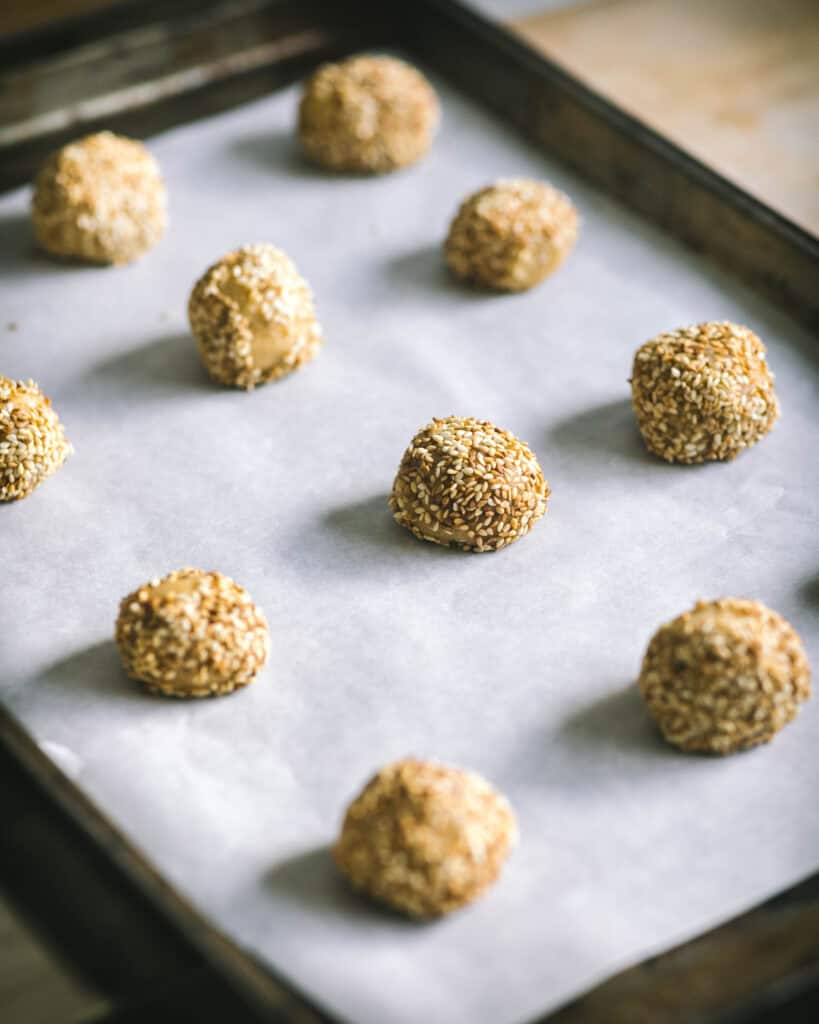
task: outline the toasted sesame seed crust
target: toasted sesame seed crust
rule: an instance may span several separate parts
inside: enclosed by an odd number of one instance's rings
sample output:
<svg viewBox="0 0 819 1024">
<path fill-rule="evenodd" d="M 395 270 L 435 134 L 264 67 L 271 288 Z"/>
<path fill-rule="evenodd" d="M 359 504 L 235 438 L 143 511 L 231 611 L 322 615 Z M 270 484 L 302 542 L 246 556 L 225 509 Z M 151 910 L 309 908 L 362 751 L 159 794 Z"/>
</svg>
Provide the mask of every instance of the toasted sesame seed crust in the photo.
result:
<svg viewBox="0 0 819 1024">
<path fill-rule="evenodd" d="M 453 911 L 475 900 L 495 881 L 517 840 L 516 818 L 506 799 L 478 775 L 435 763 L 406 759 L 382 768 L 349 806 L 333 854 L 337 866 L 352 885 L 370 897 L 412 917 L 434 917 Z"/>
<path fill-rule="evenodd" d="M 50 399 L 42 393 L 33 380 L 15 381 L 0 375 L 0 501 L 6 502 L 27 497 L 41 483 L 61 466 L 73 449 L 65 437 L 63 428 L 51 405 Z"/>
<path fill-rule="evenodd" d="M 429 149 L 439 123 L 439 105 L 434 89 L 417 69 L 403 61 L 388 57 L 358 56 L 339 63 L 324 64 L 308 81 L 299 107 L 298 135 L 305 153 L 315 162 L 331 170 L 364 173 L 385 173 L 415 162 Z"/>
<path fill-rule="evenodd" d="M 534 286 L 558 268 L 573 247 L 578 233 L 578 215 L 570 199 L 548 183 L 525 179 L 503 179 L 465 198 L 450 227 L 444 248 L 446 263 L 458 277 L 492 289 L 507 291 L 525 290 Z"/>
<path fill-rule="evenodd" d="M 640 431 L 649 450 L 669 462 L 694 463 L 716 460 L 730 460 L 769 432 L 779 415 L 779 406 L 774 390 L 774 377 L 767 364 L 765 347 L 756 334 L 748 328 L 728 322 L 708 322 L 660 335 L 641 346 L 635 354 L 631 381 L 633 406 Z"/>
<path fill-rule="evenodd" d="M 37 174 L 32 202 L 32 219 L 35 236 L 42 247 L 53 254 L 99 263 L 125 264 L 142 255 L 159 241 L 166 229 L 166 193 L 156 160 L 140 142 L 102 131 L 69 144 L 50 156 Z"/>
<path fill-rule="evenodd" d="M 223 385 L 247 389 L 285 376 L 315 357 L 324 339 L 315 314 L 312 292 L 287 255 L 271 245 L 261 243 L 247 245 L 229 253 L 209 268 L 194 286 L 188 305 L 189 320 L 203 363 L 213 379 Z"/>
<path fill-rule="evenodd" d="M 727 754 L 770 741 L 776 733 L 794 718 L 811 693 L 809 665 L 798 634 L 783 617 L 756 601 L 727 598 L 718 601 L 699 601 L 694 608 L 659 628 L 650 642 L 642 664 L 639 686 L 650 712 L 668 742 L 686 751 Z"/>
<path fill-rule="evenodd" d="M 265 663 L 269 650 L 269 637 L 265 617 L 244 589 L 221 573 L 185 568 L 148 582 L 122 600 L 115 628 L 115 640 L 126 672 L 153 693 L 175 697 L 202 697 L 227 694 L 250 683 Z"/>
<path fill-rule="evenodd" d="M 525 443 L 489 422 L 451 416 L 435 420 L 416 434 L 403 456 L 389 499 L 390 508 L 397 522 L 420 539 L 473 552 L 497 551 L 525 535 L 545 512 L 550 491 L 535 456 Z"/>
</svg>

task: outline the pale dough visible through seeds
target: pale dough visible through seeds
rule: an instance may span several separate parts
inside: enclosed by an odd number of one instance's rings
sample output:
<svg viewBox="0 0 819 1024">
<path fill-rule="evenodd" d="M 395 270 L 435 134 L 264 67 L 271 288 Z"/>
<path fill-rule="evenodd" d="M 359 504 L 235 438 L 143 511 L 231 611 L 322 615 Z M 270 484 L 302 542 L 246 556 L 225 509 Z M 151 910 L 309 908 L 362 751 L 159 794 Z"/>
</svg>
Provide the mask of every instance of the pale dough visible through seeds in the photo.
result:
<svg viewBox="0 0 819 1024">
<path fill-rule="evenodd" d="M 545 512 L 550 491 L 536 458 L 528 446 L 509 433 L 486 421 L 452 416 L 435 420 L 416 434 L 402 458 L 389 500 L 390 507 L 397 522 L 420 539 L 477 552 L 498 550 L 525 535 Z"/>
<path fill-rule="evenodd" d="M 53 254 L 100 263 L 122 264 L 132 261 L 156 245 L 166 229 L 166 193 L 157 162 L 142 143 L 106 131 L 69 143 L 48 158 L 36 177 L 32 202 L 32 220 L 35 236 L 42 247 Z"/>
<path fill-rule="evenodd" d="M 638 684 L 648 707 L 667 741 L 684 750 L 726 754 L 767 742 L 795 716 L 810 695 L 810 671 L 798 634 L 785 619 L 759 602 L 732 598 L 719 600 L 698 602 L 694 608 L 662 626 L 654 635 L 644 657 Z"/>
<path fill-rule="evenodd" d="M 26 497 L 41 483 L 60 468 L 73 449 L 65 436 L 63 428 L 49 398 L 42 393 L 34 381 L 16 381 L 0 375 L 0 501 L 10 501 Z"/>
<path fill-rule="evenodd" d="M 171 573 L 162 579 L 151 580 L 122 600 L 116 625 L 115 638 L 125 670 L 152 692 L 175 697 L 201 697 L 226 694 L 251 682 L 264 664 L 268 655 L 269 639 L 265 617 L 244 589 L 222 573 L 186 568 Z"/>
<path fill-rule="evenodd" d="M 729 460 L 758 441 L 771 429 L 779 415 L 779 406 L 774 390 L 774 378 L 767 364 L 765 346 L 751 329 L 728 322 L 708 322 L 659 335 L 641 346 L 635 354 L 631 380 L 632 402 L 640 431 L 648 448 L 655 454 L 669 462 L 692 463 L 714 460 Z"/>
<path fill-rule="evenodd" d="M 408 759 L 383 767 L 350 805 L 332 854 L 340 870 L 353 886 L 374 899 L 412 917 L 432 917 L 451 912 L 476 899 L 496 880 L 518 837 L 515 816 L 506 799 L 479 775 L 431 762 Z"/>
</svg>

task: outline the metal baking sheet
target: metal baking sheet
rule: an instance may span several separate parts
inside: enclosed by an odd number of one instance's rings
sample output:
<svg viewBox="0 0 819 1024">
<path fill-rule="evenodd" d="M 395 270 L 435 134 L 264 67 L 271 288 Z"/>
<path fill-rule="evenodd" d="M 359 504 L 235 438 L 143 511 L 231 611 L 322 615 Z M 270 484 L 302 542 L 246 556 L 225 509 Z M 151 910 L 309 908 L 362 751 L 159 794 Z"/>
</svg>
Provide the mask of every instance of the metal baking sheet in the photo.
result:
<svg viewBox="0 0 819 1024">
<path fill-rule="evenodd" d="M 558 1005 L 605 975 L 716 924 L 819 867 L 819 822 L 813 812 L 819 705 L 810 704 L 771 746 L 724 760 L 684 756 L 662 746 L 633 686 L 644 646 L 657 625 L 702 598 L 727 594 L 760 598 L 792 620 L 819 664 L 818 349 L 813 338 L 732 280 L 573 177 L 438 80 L 444 113 L 441 135 L 427 160 L 407 171 L 378 179 L 331 177 L 302 163 L 291 141 L 297 89 L 153 139 L 170 190 L 171 228 L 160 247 L 132 267 L 101 269 L 53 264 L 32 247 L 25 189 L 0 199 L 0 373 L 38 379 L 58 409 L 77 454 L 28 500 L 0 508 L 0 676 L 3 698 L 52 756 L 178 887 L 240 944 L 280 970 L 341 1018 L 369 1024 L 520 1022 Z M 518 812 L 522 840 L 499 885 L 473 907 L 435 924 L 407 923 L 363 903 L 337 880 L 327 853 L 347 801 L 380 764 L 409 753 L 478 769 L 506 792 Z M 784 415 L 769 438 L 731 464 L 672 468 L 644 453 L 630 410 L 627 380 L 634 348 L 658 331 L 708 319 L 733 319 L 755 328 L 767 343 Z M 498 554 L 467 555 L 421 543 L 392 523 L 385 497 L 411 434 L 437 414 L 488 418 L 531 443 L 553 490 L 548 513 L 527 538 Z M 119 598 L 144 580 L 188 564 L 225 571 L 248 588 L 272 624 L 272 657 L 257 682 L 231 698 L 185 704 L 143 696 L 121 673 L 111 638 Z M 316 361 L 290 378 L 248 394 L 217 389 L 200 367 L 184 316 L 189 287 L 207 265 L 235 245 L 264 239 L 287 249 L 312 286 L 328 343 Z M 497 176 L 546 176 L 573 196 L 583 220 L 578 248 L 556 276 L 528 295 L 486 296 L 450 281 L 440 261 L 441 238 L 461 197 Z"/>
</svg>

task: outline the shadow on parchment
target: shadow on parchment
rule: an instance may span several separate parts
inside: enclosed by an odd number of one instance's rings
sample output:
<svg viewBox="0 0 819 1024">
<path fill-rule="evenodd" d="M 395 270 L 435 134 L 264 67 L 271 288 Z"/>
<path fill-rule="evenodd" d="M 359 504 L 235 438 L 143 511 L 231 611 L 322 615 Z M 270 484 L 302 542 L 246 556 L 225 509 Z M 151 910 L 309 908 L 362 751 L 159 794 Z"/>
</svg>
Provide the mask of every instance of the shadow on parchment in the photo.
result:
<svg viewBox="0 0 819 1024">
<path fill-rule="evenodd" d="M 354 890 L 340 874 L 332 858 L 329 846 L 321 846 L 290 857 L 275 865 L 265 876 L 265 885 L 270 891 L 303 909 L 320 914 L 342 917 L 351 922 L 370 926 L 374 924 L 389 924 L 408 930 L 418 929 L 418 923 L 401 915 L 388 907 L 376 904 Z"/>
<path fill-rule="evenodd" d="M 362 500 L 338 506 L 325 515 L 324 524 L 355 546 L 361 548 L 364 554 L 372 554 L 375 549 L 405 555 L 423 557 L 455 557 L 468 558 L 469 554 L 458 549 L 419 540 L 395 521 L 389 508 L 387 494 L 378 494 Z"/>
<path fill-rule="evenodd" d="M 636 682 L 614 691 L 571 713 L 564 721 L 561 728 L 562 738 L 584 756 L 601 755 L 605 758 L 614 748 L 623 753 L 664 757 L 674 756 L 674 751 L 664 740 L 648 713 Z"/>
<path fill-rule="evenodd" d="M 798 588 L 798 595 L 802 603 L 815 611 L 819 611 L 819 572 L 817 574 L 804 580 Z"/>
<path fill-rule="evenodd" d="M 497 297 L 505 294 L 479 288 L 459 279 L 450 271 L 445 262 L 441 240 L 436 244 L 427 244 L 401 253 L 384 261 L 380 266 L 385 277 L 391 285 L 403 289 L 409 288 L 414 292 L 420 292 L 430 295 L 436 293 L 444 293 L 449 296 L 460 295 L 479 299 Z"/>
<path fill-rule="evenodd" d="M 363 177 L 358 174 L 348 174 L 331 171 L 311 162 L 302 149 L 293 130 L 283 130 L 279 129 L 249 134 L 230 143 L 231 152 L 240 159 L 264 171 L 272 172 L 285 171 L 294 175 L 317 178 L 329 181 Z"/>
<path fill-rule="evenodd" d="M 591 407 L 557 422 L 549 431 L 547 441 L 549 445 L 572 455 L 582 455 L 597 454 L 602 457 L 624 459 L 661 469 L 674 469 L 669 464 L 648 452 L 639 433 L 630 400 L 625 398 Z"/>
<path fill-rule="evenodd" d="M 32 685 L 59 689 L 62 693 L 74 695 L 86 693 L 120 699 L 145 701 L 152 698 L 141 689 L 138 683 L 128 678 L 123 669 L 114 643 L 109 639 L 79 651 L 60 661 L 56 662 L 40 673 Z"/>
<path fill-rule="evenodd" d="M 169 390 L 176 392 L 184 390 L 211 391 L 221 390 L 210 379 L 199 358 L 195 341 L 189 333 L 175 332 L 109 357 L 97 364 L 90 372 L 91 377 L 116 382 L 129 388 L 142 391 Z"/>
<path fill-rule="evenodd" d="M 38 246 L 33 233 L 29 211 L 0 214 L 0 275 L 9 278 L 29 274 L 32 269 L 43 270 L 50 270 L 56 273 L 79 271 L 105 270 L 111 268 L 103 264 L 96 264 L 76 258 L 56 256 L 48 253 Z"/>
</svg>

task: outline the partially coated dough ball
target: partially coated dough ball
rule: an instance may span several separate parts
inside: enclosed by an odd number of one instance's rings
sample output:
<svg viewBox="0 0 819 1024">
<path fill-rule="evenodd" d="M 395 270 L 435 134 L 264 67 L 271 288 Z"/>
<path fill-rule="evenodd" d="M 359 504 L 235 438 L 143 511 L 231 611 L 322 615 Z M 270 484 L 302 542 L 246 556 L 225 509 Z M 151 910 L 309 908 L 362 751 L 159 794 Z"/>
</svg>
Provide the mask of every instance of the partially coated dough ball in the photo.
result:
<svg viewBox="0 0 819 1024">
<path fill-rule="evenodd" d="M 126 672 L 152 692 L 172 697 L 202 697 L 227 694 L 250 683 L 265 663 L 270 648 L 266 618 L 244 589 L 222 573 L 185 568 L 148 582 L 122 600 L 116 625 L 115 640 Z"/>
<path fill-rule="evenodd" d="M 732 598 L 718 600 L 698 602 L 694 608 L 662 626 L 651 640 L 642 663 L 639 686 L 650 712 L 668 742 L 686 751 L 727 754 L 770 741 L 779 730 L 794 718 L 810 695 L 810 671 L 799 636 L 785 619 L 759 602 Z"/>
<path fill-rule="evenodd" d="M 251 389 L 256 385 L 281 378 L 315 357 L 323 341 L 321 329 L 316 317 L 311 290 L 287 255 L 270 244 L 251 244 L 230 252 L 207 270 L 194 287 L 188 305 L 189 320 L 203 363 L 213 379 L 223 385 Z"/>
<path fill-rule="evenodd" d="M 669 462 L 696 463 L 713 460 L 730 460 L 768 434 L 779 415 L 779 406 L 774 390 L 774 377 L 767 364 L 765 346 L 751 329 L 728 322 L 708 322 L 659 335 L 642 345 L 635 354 L 631 380 L 632 402 L 640 431 L 649 450 Z"/>
<path fill-rule="evenodd" d="M 505 291 L 519 291 L 533 287 L 558 268 L 574 245 L 578 230 L 578 215 L 570 199 L 548 183 L 526 179 L 504 179 L 464 199 L 452 223 L 445 244 L 445 256 L 448 266 L 458 277 L 490 289 Z"/>
<path fill-rule="evenodd" d="M 391 57 L 359 56 L 341 62 L 322 65 L 308 81 L 299 108 L 298 136 L 305 152 L 313 161 L 331 170 L 370 173 L 383 173 L 414 163 L 429 149 L 439 121 L 439 104 L 433 87 L 417 69 L 403 61 Z"/>
<path fill-rule="evenodd" d="M 476 899 L 496 880 L 517 839 L 516 817 L 505 798 L 478 775 L 431 762 L 408 759 L 383 767 L 348 808 L 333 855 L 340 870 L 353 886 L 374 899 L 412 917 L 434 917 L 453 911 Z"/>
<path fill-rule="evenodd" d="M 73 450 L 64 433 L 63 427 L 51 405 L 50 399 L 42 393 L 34 381 L 16 381 L 0 375 L 0 501 L 6 502 L 27 497 L 41 483 L 60 468 L 67 457 Z"/>
<path fill-rule="evenodd" d="M 166 229 L 166 192 L 156 160 L 140 142 L 102 131 L 67 145 L 48 158 L 37 175 L 32 202 L 32 217 L 35 236 L 42 247 L 53 254 L 99 263 L 125 264 L 141 256 L 159 241 Z"/>
<path fill-rule="evenodd" d="M 452 416 L 435 420 L 416 434 L 402 458 L 389 500 L 390 507 L 397 522 L 420 539 L 477 552 L 499 550 L 525 535 L 545 512 L 550 491 L 537 460 L 529 447 L 511 434 L 486 421 Z"/>
</svg>

